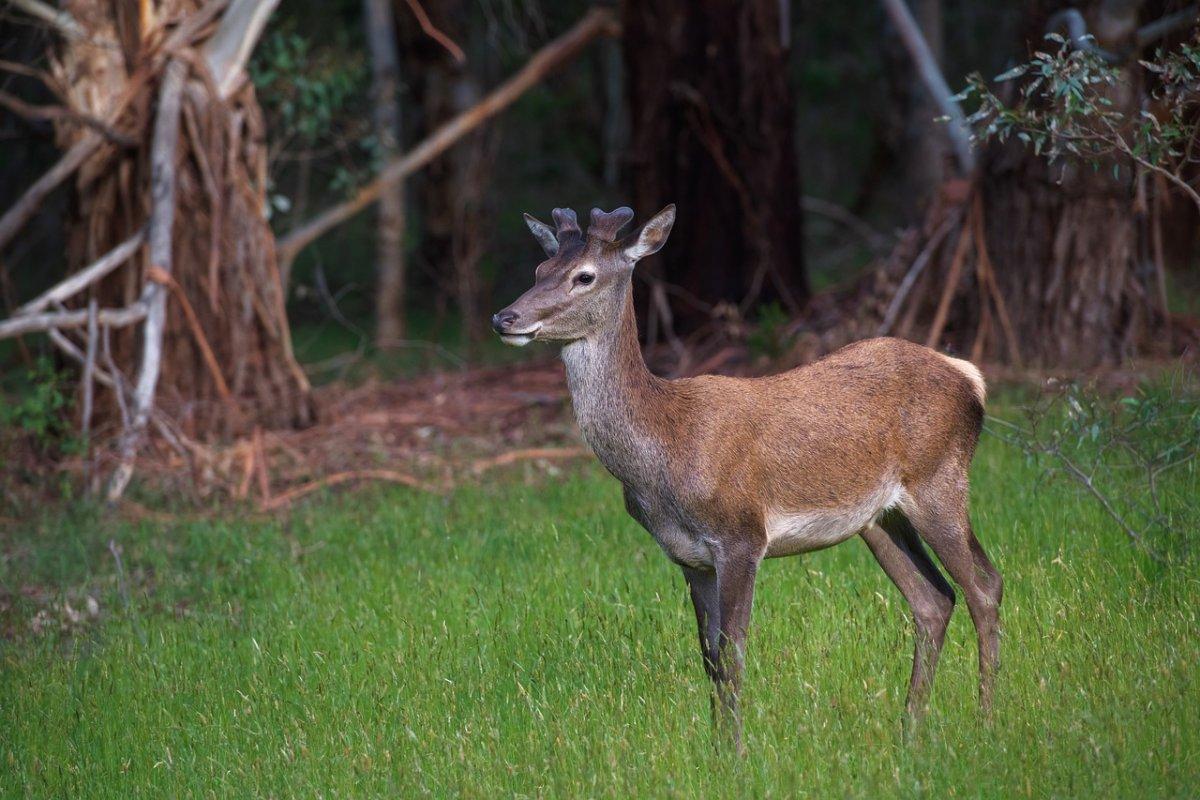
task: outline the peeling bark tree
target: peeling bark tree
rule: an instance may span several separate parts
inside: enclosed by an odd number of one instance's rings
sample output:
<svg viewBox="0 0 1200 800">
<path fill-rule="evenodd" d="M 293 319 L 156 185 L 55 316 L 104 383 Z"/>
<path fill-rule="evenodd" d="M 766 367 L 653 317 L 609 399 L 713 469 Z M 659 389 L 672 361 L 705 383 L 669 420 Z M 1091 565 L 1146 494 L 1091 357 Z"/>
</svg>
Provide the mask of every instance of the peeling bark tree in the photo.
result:
<svg viewBox="0 0 1200 800">
<path fill-rule="evenodd" d="M 676 0 L 625 0 L 622 11 L 631 121 L 630 172 L 638 217 L 649 216 L 671 201 L 677 204 L 679 222 L 673 244 L 646 266 L 651 274 L 682 290 L 676 296 L 695 300 L 673 302 L 676 326 L 683 330 L 696 328 L 711 317 L 705 307 L 728 302 L 745 313 L 757 303 L 776 301 L 795 313 L 808 296 L 802 254 L 799 172 L 795 151 L 793 97 L 786 79 L 787 49 L 778 0 L 703 0 L 693 3 Z"/>
<path fill-rule="evenodd" d="M 185 72 L 174 161 L 175 212 L 169 238 L 176 291 L 170 294 L 165 315 L 155 401 L 191 435 L 201 437 L 232 432 L 250 425 L 307 425 L 315 415 L 308 382 L 293 356 L 272 234 L 266 218 L 267 151 L 261 111 L 242 67 L 275 2 L 271 0 L 235 0 L 228 5 L 182 0 L 134 4 L 74 0 L 65 7 L 87 35 L 63 39 L 54 57 L 55 73 L 72 112 L 110 121 L 136 143 L 126 148 L 104 140 L 83 158 L 74 178 L 75 213 L 68 222 L 67 257 L 70 270 L 79 270 L 144 229 L 152 210 L 150 145 L 164 57 L 162 42 L 203 18 L 216 21 L 215 29 L 196 25 L 197 49 L 178 54 Z M 149 281 L 152 254 L 137 252 L 131 264 L 106 276 L 90 289 L 102 307 L 122 307 L 137 303 Z M 142 333 L 132 327 L 112 330 L 112 351 L 116 366 L 129 377 L 142 370 Z M 63 120 L 57 127 L 59 144 L 68 152 L 98 132 Z M 178 304 L 189 304 L 196 322 L 190 325 Z M 78 307 L 87 306 L 87 296 L 68 301 Z"/>
</svg>

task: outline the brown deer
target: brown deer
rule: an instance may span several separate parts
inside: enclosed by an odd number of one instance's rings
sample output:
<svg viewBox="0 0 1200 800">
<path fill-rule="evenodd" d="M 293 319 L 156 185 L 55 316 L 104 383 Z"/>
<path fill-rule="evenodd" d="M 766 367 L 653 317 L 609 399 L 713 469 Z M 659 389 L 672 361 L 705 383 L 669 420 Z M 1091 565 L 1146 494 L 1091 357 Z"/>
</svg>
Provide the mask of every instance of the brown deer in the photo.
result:
<svg viewBox="0 0 1200 800">
<path fill-rule="evenodd" d="M 910 607 L 915 621 L 915 653 L 904 718 L 912 724 L 925 708 L 956 595 L 924 549 L 928 545 L 963 592 L 978 636 L 981 705 L 989 710 L 997 661 L 1002 579 L 974 535 L 968 515 L 968 472 L 982 424 L 985 384 L 976 366 L 901 339 L 879 338 L 853 343 L 814 363 L 781 374 L 748 379 L 709 375 L 673 380 L 658 378 L 645 367 L 638 340 L 630 277 L 638 261 L 662 248 L 674 223 L 675 206 L 668 206 L 630 235 L 618 241 L 618 231 L 634 217 L 629 207 L 606 213 L 594 208 L 586 236 L 571 209 L 554 209 L 555 231 L 527 214 L 526 223 L 549 257 L 536 267 L 534 286 L 492 319 L 493 328 L 509 345 L 544 340 L 559 341 L 578 426 L 601 462 L 624 486 L 625 507 L 682 569 L 694 604 L 705 668 L 714 684 L 714 718 L 741 746 L 738 698 L 756 574 L 762 559 L 818 550 L 860 535 Z"/>
</svg>

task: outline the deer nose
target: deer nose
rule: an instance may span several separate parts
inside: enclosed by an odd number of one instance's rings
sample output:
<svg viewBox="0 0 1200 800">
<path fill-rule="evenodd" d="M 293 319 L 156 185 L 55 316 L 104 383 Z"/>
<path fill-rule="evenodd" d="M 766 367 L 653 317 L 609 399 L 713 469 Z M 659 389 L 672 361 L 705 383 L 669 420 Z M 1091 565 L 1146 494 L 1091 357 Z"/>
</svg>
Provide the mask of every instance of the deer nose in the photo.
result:
<svg viewBox="0 0 1200 800">
<path fill-rule="evenodd" d="M 516 312 L 508 310 L 504 310 L 493 315 L 492 320 L 492 327 L 498 333 L 502 334 L 507 332 L 513 325 L 519 316 Z"/>
</svg>

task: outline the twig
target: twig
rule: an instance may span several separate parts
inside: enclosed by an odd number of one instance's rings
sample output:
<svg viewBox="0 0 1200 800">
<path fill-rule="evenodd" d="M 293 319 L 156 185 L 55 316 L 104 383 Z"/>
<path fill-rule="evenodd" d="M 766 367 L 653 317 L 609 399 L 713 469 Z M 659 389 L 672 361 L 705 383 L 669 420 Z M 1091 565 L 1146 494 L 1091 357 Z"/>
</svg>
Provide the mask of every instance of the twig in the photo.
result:
<svg viewBox="0 0 1200 800">
<path fill-rule="evenodd" d="M 525 460 L 536 459 L 568 459 L 586 457 L 591 456 L 591 451 L 581 447 L 565 447 L 561 448 L 531 448 L 512 451 L 496 456 L 475 461 L 470 469 L 477 475 L 492 469 Z"/>
<path fill-rule="evenodd" d="M 292 231 L 279 242 L 277 250 L 281 264 L 288 265 L 304 247 L 378 199 L 384 188 L 422 168 L 472 130 L 516 101 L 522 94 L 576 54 L 596 36 L 614 34 L 616 26 L 612 13 L 606 9 L 593 8 L 573 28 L 538 51 L 521 70 L 479 102 L 439 128 L 405 155 L 389 163 L 375 180 L 360 189 L 352 199 L 332 207 Z"/>
<path fill-rule="evenodd" d="M 432 22 L 418 0 L 406 0 L 409 7 L 413 13 L 422 29 L 426 34 L 444 47 L 455 59 L 460 64 L 464 64 L 466 60 L 465 52 L 451 38 L 437 28 Z"/>
<path fill-rule="evenodd" d="M 170 289 L 178 301 L 190 330 L 213 381 L 222 400 L 231 400 L 231 393 L 221 371 L 215 355 L 205 335 L 195 312 L 178 282 L 166 271 L 156 266 L 150 266 L 146 274 L 147 280 L 160 284 Z"/>
<path fill-rule="evenodd" d="M 0 339 L 8 338 L 34 332 L 44 332 L 54 329 L 77 328 L 86 326 L 88 322 L 88 310 L 84 308 L 75 310 L 39 313 L 13 317 L 0 323 Z M 144 301 L 139 301 L 127 307 L 114 309 L 99 309 L 97 313 L 100 324 L 111 327 L 124 327 L 140 321 L 146 317 L 148 309 Z"/>
<path fill-rule="evenodd" d="M 960 210 L 951 214 L 935 231 L 914 261 L 902 280 L 891 300 L 876 334 L 878 336 L 888 335 L 905 300 L 937 249 L 956 223 L 963 218 Z"/>
<path fill-rule="evenodd" d="M 18 308 L 14 313 L 13 317 L 37 312 L 56 302 L 61 302 L 105 277 L 135 253 L 145 239 L 145 230 L 143 228 L 84 269 L 78 271 L 34 299 Z"/>
<path fill-rule="evenodd" d="M 87 34 L 71 14 L 64 10 L 60 10 L 40 0 L 10 0 L 12 5 L 39 20 L 48 24 L 69 39 L 81 39 Z"/>
<path fill-rule="evenodd" d="M 360 480 L 370 480 L 397 483 L 431 493 L 441 493 L 440 488 L 407 474 L 392 470 L 375 469 L 340 472 L 308 482 L 260 504 L 259 508 L 263 511 L 274 511 L 286 507 L 298 499 L 322 488 Z"/>
<path fill-rule="evenodd" d="M 81 414 L 81 435 L 86 448 L 89 441 L 94 398 L 94 387 L 93 378 L 95 372 L 99 332 L 97 313 L 97 302 L 95 298 L 90 298 L 88 306 L 87 338 L 85 362 L 82 376 L 83 392 L 83 400 Z"/>
<path fill-rule="evenodd" d="M 46 196 L 64 180 L 83 164 L 104 139 L 96 131 L 89 131 L 65 153 L 59 161 L 30 187 L 21 198 L 0 217 L 0 249 L 4 248 L 15 234 L 32 216 Z"/>
<path fill-rule="evenodd" d="M 868 223 L 842 206 L 824 199 L 806 195 L 801 197 L 801 207 L 803 211 L 825 217 L 843 226 L 861 238 L 871 249 L 877 253 L 885 252 L 889 245 L 889 237 L 876 230 Z"/>
<path fill-rule="evenodd" d="M 64 107 L 56 106 L 35 106 L 5 91 L 0 90 L 0 106 L 7 108 L 15 114 L 27 119 L 48 121 L 53 120 L 66 120 L 79 123 L 92 128 L 118 144 L 128 148 L 137 145 L 136 139 L 115 129 L 104 121 L 93 116 Z"/>
<path fill-rule="evenodd" d="M 933 348 L 937 347 L 946 322 L 950 304 L 957 291 L 962 268 L 971 240 L 971 225 L 969 218 L 964 221 L 951 263 L 944 288 L 941 296 L 925 343 L 927 347 Z"/>
</svg>

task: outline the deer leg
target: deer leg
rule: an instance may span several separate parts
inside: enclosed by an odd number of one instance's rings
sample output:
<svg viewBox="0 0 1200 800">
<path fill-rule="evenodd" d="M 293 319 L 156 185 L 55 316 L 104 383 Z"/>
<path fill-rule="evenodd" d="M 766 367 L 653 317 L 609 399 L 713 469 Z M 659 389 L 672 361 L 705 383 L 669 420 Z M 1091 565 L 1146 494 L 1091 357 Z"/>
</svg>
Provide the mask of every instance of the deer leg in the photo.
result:
<svg viewBox="0 0 1200 800">
<path fill-rule="evenodd" d="M 718 727 L 721 733 L 731 738 L 738 753 L 744 754 L 741 733 L 741 720 L 739 700 L 744 663 L 745 648 L 749 625 L 757 570 L 762 557 L 762 552 L 744 552 L 739 549 L 722 555 L 717 564 L 717 588 L 720 619 L 716 683 L 718 711 Z"/>
<path fill-rule="evenodd" d="M 979 693 L 981 707 L 986 715 L 991 711 L 995 679 L 999 658 L 999 608 L 1002 598 L 1002 578 L 975 537 L 967 512 L 965 492 L 955 498 L 917 496 L 917 505 L 909 516 L 920 537 L 929 545 L 951 577 L 962 589 L 978 638 L 980 682 Z"/>
<path fill-rule="evenodd" d="M 713 718 L 716 722 L 719 711 L 716 698 L 716 688 L 719 682 L 718 664 L 719 658 L 720 624 L 720 613 L 717 574 L 714 570 L 705 571 L 684 566 L 682 570 L 688 586 L 696 617 L 700 649 L 706 673 L 713 684 L 714 691 L 711 697 Z"/>
<path fill-rule="evenodd" d="M 915 532 L 905 519 L 898 517 L 869 527 L 861 535 L 883 570 L 898 588 L 909 606 L 915 623 L 913 665 L 906 703 L 905 726 L 907 735 L 914 732 L 926 710 L 940 654 L 955 602 L 953 590 L 930 559 Z"/>
</svg>

